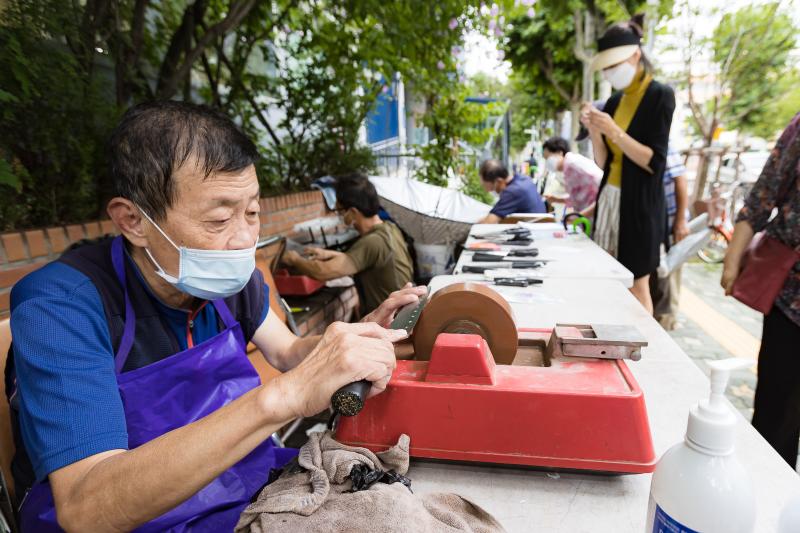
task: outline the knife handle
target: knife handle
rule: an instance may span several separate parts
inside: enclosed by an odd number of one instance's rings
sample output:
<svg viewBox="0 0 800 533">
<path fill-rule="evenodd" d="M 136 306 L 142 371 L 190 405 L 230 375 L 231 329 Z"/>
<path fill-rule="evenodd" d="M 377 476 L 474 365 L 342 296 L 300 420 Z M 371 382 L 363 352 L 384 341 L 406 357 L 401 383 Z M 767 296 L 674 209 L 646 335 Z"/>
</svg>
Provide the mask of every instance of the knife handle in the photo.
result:
<svg viewBox="0 0 800 533">
<path fill-rule="evenodd" d="M 331 405 L 335 413 L 345 416 L 355 416 L 362 410 L 368 393 L 371 387 L 371 382 L 367 380 L 361 380 L 344 386 L 337 390 L 332 396 L 331 401 Z"/>
</svg>

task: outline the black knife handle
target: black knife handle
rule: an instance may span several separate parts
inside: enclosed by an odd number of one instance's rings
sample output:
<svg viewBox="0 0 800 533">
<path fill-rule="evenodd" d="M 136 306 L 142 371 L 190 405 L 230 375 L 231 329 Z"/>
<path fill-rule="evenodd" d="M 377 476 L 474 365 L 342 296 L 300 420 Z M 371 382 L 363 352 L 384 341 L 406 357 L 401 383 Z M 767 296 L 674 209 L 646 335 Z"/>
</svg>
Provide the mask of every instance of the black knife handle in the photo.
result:
<svg viewBox="0 0 800 533">
<path fill-rule="evenodd" d="M 340 388 L 332 395 L 331 402 L 332 407 L 335 413 L 338 413 L 344 416 L 355 416 L 362 410 L 368 393 L 371 387 L 371 382 L 367 380 L 362 380 L 348 384 Z"/>
</svg>

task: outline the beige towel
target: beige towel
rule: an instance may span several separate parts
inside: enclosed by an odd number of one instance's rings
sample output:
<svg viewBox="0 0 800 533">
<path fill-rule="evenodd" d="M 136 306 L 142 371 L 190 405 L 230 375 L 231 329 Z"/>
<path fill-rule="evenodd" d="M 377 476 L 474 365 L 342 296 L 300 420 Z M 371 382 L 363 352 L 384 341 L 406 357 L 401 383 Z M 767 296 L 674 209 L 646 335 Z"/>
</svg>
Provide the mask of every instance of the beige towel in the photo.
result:
<svg viewBox="0 0 800 533">
<path fill-rule="evenodd" d="M 406 474 L 409 466 L 409 437 L 403 434 L 395 446 L 384 452 L 376 454 L 364 448 L 345 446 L 336 441 L 327 433 L 312 433 L 308 442 L 300 450 L 298 462 L 307 472 L 285 473 L 261 492 L 256 501 L 244 510 L 235 529 L 236 533 L 262 533 L 282 531 L 299 532 L 313 532 L 330 531 L 354 533 L 379 531 L 393 533 L 465 532 L 486 533 L 504 532 L 503 528 L 490 514 L 471 502 L 455 494 L 440 493 L 421 495 L 414 494 L 401 483 L 387 484 L 377 483 L 367 490 L 350 493 L 351 483 L 348 477 L 353 466 L 360 463 L 365 464 L 372 469 L 393 470 L 400 474 Z"/>
</svg>

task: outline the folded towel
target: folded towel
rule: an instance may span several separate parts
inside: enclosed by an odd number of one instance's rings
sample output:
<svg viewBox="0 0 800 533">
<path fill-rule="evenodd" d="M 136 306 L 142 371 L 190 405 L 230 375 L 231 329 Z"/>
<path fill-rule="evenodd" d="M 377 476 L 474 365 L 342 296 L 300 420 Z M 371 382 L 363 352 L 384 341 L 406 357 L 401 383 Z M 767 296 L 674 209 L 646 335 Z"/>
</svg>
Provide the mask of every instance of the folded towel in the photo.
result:
<svg viewBox="0 0 800 533">
<path fill-rule="evenodd" d="M 262 533 L 279 531 L 306 532 L 332 531 L 405 533 L 411 531 L 420 533 L 455 532 L 495 533 L 505 531 L 491 515 L 475 504 L 455 494 L 441 493 L 417 495 L 402 483 L 375 483 L 366 490 L 351 492 L 352 483 L 349 478 L 354 466 L 364 465 L 371 470 L 394 471 L 402 476 L 408 472 L 410 438 L 403 434 L 395 446 L 383 452 L 374 453 L 364 448 L 347 446 L 335 441 L 329 432 L 311 434 L 309 441 L 301 448 L 298 457 L 299 468 L 287 468 L 279 478 L 264 488 L 255 501 L 244 510 L 235 529 L 236 533 Z M 390 480 L 400 476 L 385 476 Z"/>
</svg>

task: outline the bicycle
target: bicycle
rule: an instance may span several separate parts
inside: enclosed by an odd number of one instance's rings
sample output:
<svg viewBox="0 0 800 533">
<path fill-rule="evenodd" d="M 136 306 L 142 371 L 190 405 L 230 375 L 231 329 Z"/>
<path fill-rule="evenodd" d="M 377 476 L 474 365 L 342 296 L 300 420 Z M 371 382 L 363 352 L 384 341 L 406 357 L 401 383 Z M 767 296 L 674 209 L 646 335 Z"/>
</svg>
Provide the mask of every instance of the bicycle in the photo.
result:
<svg viewBox="0 0 800 533">
<path fill-rule="evenodd" d="M 709 227 L 711 231 L 711 237 L 707 244 L 697 252 L 698 257 L 707 264 L 717 264 L 722 262 L 732 237 L 733 227 L 730 221 L 735 215 L 732 208 L 730 219 L 728 216 L 727 201 L 731 199 L 732 195 L 731 191 L 721 192 L 722 186 L 721 182 L 715 182 L 711 187 L 711 197 L 706 202 L 708 213 Z"/>
</svg>

